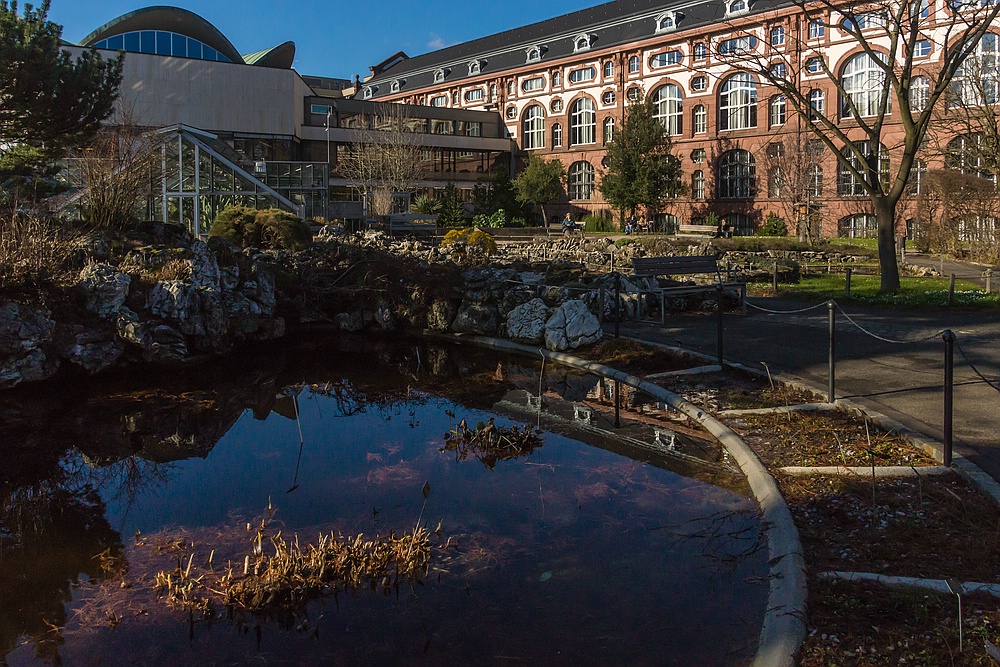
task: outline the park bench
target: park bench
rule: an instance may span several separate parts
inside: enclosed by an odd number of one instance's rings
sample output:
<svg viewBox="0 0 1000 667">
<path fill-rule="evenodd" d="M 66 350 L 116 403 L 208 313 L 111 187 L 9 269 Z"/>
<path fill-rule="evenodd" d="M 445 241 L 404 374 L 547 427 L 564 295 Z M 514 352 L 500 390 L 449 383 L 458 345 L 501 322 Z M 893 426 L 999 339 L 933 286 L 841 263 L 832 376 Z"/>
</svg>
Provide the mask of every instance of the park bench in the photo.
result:
<svg viewBox="0 0 1000 667">
<path fill-rule="evenodd" d="M 713 237 L 717 236 L 719 230 L 716 225 L 681 224 L 680 224 L 678 227 L 678 233 L 682 235 L 690 235 L 709 236 Z"/>
<path fill-rule="evenodd" d="M 386 231 L 391 235 L 428 235 L 437 236 L 438 230 L 436 216 L 424 214 L 393 214 L 388 217 L 388 221 L 386 227 Z"/>
<path fill-rule="evenodd" d="M 709 291 L 719 293 L 727 287 L 740 288 L 740 299 L 745 315 L 746 303 L 746 282 L 733 280 L 731 270 L 721 269 L 715 256 L 664 256 L 658 257 L 633 258 L 633 271 L 636 278 L 650 278 L 705 275 L 714 277 L 714 281 L 710 283 L 692 284 L 660 287 L 650 293 L 660 294 L 661 323 L 665 322 L 666 301 L 667 297 L 680 297 Z M 647 292 L 640 289 L 639 294 L 637 315 L 638 319 L 642 319 L 642 295 Z"/>
</svg>

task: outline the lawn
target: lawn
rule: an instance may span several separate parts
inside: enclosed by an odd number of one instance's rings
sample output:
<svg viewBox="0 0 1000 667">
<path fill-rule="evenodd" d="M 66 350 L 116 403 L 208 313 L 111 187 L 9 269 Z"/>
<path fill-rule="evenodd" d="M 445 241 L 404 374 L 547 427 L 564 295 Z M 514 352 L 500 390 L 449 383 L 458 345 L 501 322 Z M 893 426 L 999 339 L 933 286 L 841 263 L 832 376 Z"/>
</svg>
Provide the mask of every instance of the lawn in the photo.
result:
<svg viewBox="0 0 1000 667">
<path fill-rule="evenodd" d="M 779 284 L 776 295 L 769 284 L 755 283 L 750 286 L 751 294 L 775 296 L 799 300 L 820 302 L 832 298 L 842 303 L 872 304 L 903 307 L 942 307 L 947 305 L 949 278 L 929 278 L 901 277 L 901 290 L 896 294 L 884 294 L 879 292 L 880 276 L 852 275 L 850 299 L 845 296 L 845 276 L 840 274 L 813 274 L 805 276 L 796 284 Z M 994 293 L 987 294 L 975 283 L 959 280 L 955 286 L 953 305 L 964 307 L 996 307 L 1000 302 L 1000 294 Z"/>
</svg>

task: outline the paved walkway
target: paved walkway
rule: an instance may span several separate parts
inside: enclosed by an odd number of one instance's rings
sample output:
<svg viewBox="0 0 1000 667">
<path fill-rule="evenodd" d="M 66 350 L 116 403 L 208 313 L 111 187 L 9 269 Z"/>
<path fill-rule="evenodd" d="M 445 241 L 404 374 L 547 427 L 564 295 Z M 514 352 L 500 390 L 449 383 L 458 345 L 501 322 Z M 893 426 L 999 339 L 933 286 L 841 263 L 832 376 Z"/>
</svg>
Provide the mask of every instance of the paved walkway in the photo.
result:
<svg viewBox="0 0 1000 667">
<path fill-rule="evenodd" d="M 992 269 L 993 275 L 991 282 L 991 291 L 1000 291 L 1000 267 L 962 262 L 949 259 L 943 259 L 937 255 L 911 252 L 906 252 L 905 257 L 906 263 L 922 267 L 928 267 L 937 270 L 944 276 L 955 274 L 957 279 L 970 281 L 985 287 L 985 273 L 987 269 Z"/>
<path fill-rule="evenodd" d="M 969 361 L 987 378 L 1000 388 L 1000 315 L 996 311 L 982 312 L 939 310 L 932 312 L 895 311 L 848 306 L 846 313 L 854 322 L 837 312 L 837 398 L 848 398 L 885 414 L 940 441 L 942 437 L 944 344 L 939 332 L 950 328 L 958 337 L 955 356 L 954 440 L 956 449 L 1000 481 L 1000 393 L 976 375 Z M 772 371 L 825 389 L 828 375 L 828 308 L 824 305 L 806 313 L 774 314 L 751 308 L 748 315 L 724 315 L 724 358 L 762 369 L 765 362 Z M 714 313 L 670 316 L 666 325 L 628 322 L 621 323 L 621 335 L 680 346 L 714 356 L 716 352 L 716 321 Z M 749 302 L 771 311 L 792 311 L 811 304 L 752 297 Z"/>
</svg>

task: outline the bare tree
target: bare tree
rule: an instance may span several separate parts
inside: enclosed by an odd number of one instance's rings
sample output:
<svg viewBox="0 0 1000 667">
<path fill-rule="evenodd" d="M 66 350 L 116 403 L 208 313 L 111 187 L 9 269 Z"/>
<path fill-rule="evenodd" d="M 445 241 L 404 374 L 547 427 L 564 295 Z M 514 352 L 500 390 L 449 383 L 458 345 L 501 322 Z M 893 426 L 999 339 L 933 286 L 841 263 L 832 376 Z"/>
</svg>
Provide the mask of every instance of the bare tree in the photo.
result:
<svg viewBox="0 0 1000 667">
<path fill-rule="evenodd" d="M 974 259 L 992 263 L 1000 260 L 1000 251 L 996 239 L 1000 217 L 1000 200 L 997 196 L 995 185 L 991 180 L 946 169 L 929 172 L 918 200 L 917 209 L 920 228 L 918 243 L 925 248 L 947 251 L 953 254 L 970 253 Z"/>
<path fill-rule="evenodd" d="M 935 119 L 929 133 L 930 147 L 943 159 L 947 168 L 996 181 L 1000 173 L 1000 121 L 995 106 L 1000 100 L 1000 94 L 995 49 L 1000 46 L 1000 40 L 995 40 L 986 53 L 976 53 L 963 64 L 945 97 L 945 103 L 935 110 Z M 995 39 L 990 35 L 985 39 Z"/>
<path fill-rule="evenodd" d="M 121 228 L 135 220 L 139 205 L 146 198 L 159 163 L 154 157 L 159 144 L 157 136 L 143 130 L 136 121 L 132 108 L 119 100 L 110 122 L 105 124 L 88 147 L 74 151 L 67 163 L 82 184 L 81 207 L 84 218 L 97 228 Z"/>
<path fill-rule="evenodd" d="M 387 215 L 392 212 L 394 194 L 413 190 L 424 172 L 424 164 L 418 124 L 423 121 L 409 118 L 403 106 L 389 103 L 375 105 L 374 110 L 356 142 L 345 147 L 338 161 L 338 169 L 353 186 L 364 193 L 374 215 Z"/>
<path fill-rule="evenodd" d="M 884 0 L 845 2 L 822 0 L 799 5 L 811 28 L 789 36 L 792 43 L 779 51 L 763 47 L 762 34 L 751 34 L 720 42 L 718 55 L 735 68 L 751 74 L 773 86 L 808 129 L 836 157 L 840 171 L 849 176 L 854 194 L 868 197 L 877 217 L 882 292 L 896 292 L 899 287 L 899 273 L 895 250 L 896 205 L 904 194 L 918 149 L 927 133 L 935 110 L 970 55 L 975 54 L 1000 11 L 1000 3 L 959 0 L 933 4 L 927 0 Z M 812 21 L 829 22 L 856 42 L 861 51 L 835 72 L 820 47 L 821 40 L 811 39 Z M 813 94 L 824 87 L 836 91 L 838 110 L 819 109 Z M 922 91 L 921 105 L 911 105 L 911 89 L 918 80 Z M 934 69 L 921 67 L 922 57 L 932 50 L 935 54 Z M 897 157 L 895 174 L 890 173 L 889 153 Z M 902 137 L 891 145 L 885 144 L 898 128 Z"/>
<path fill-rule="evenodd" d="M 799 124 L 795 130 L 774 135 L 759 153 L 758 160 L 767 179 L 767 192 L 769 200 L 776 203 L 784 220 L 794 224 L 799 240 L 812 245 L 821 235 L 818 199 L 823 195 L 823 175 L 822 164 L 824 147 L 813 135 Z"/>
</svg>

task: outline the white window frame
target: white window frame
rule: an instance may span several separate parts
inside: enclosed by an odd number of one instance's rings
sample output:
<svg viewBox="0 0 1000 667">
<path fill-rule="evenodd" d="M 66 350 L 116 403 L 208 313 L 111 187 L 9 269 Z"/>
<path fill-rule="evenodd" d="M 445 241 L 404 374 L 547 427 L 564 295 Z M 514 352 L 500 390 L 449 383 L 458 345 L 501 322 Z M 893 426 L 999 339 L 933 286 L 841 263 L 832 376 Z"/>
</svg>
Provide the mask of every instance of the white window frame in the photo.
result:
<svg viewBox="0 0 1000 667">
<path fill-rule="evenodd" d="M 539 104 L 532 104 L 526 108 L 522 120 L 522 148 L 525 150 L 537 150 L 545 148 L 545 136 L 546 132 L 545 123 L 545 115 L 544 108 Z"/>
<path fill-rule="evenodd" d="M 808 25 L 808 39 L 819 39 L 825 37 L 825 21 L 821 18 L 814 19 L 810 19 Z"/>
<path fill-rule="evenodd" d="M 678 22 L 679 16 L 675 11 L 668 11 L 662 13 L 656 17 L 655 25 L 656 25 L 655 33 L 659 34 L 676 30 Z"/>
<path fill-rule="evenodd" d="M 592 49 L 592 35 L 585 33 L 577 34 L 573 39 L 573 49 L 574 53 L 578 53 Z"/>
<path fill-rule="evenodd" d="M 678 136 L 682 134 L 683 128 L 683 94 L 679 86 L 672 84 L 666 84 L 656 89 L 653 94 L 653 118 L 659 121 L 669 136 Z"/>
<path fill-rule="evenodd" d="M 740 72 L 730 76 L 724 81 L 719 94 L 719 113 L 718 118 L 720 131 L 749 129 L 757 127 L 758 84 L 754 76 L 746 72 Z"/>
<path fill-rule="evenodd" d="M 703 134 L 707 133 L 707 110 L 705 105 L 699 104 L 694 107 L 692 114 L 693 134 Z"/>
<path fill-rule="evenodd" d="M 786 38 L 785 30 L 784 26 L 775 26 L 770 31 L 769 40 L 772 47 L 784 46 Z"/>
<path fill-rule="evenodd" d="M 641 57 L 634 55 L 629 58 L 628 65 L 628 69 L 629 73 L 641 73 Z"/>
<path fill-rule="evenodd" d="M 574 101 L 570 108 L 570 133 L 569 146 L 590 145 L 597 143 L 596 136 L 596 105 L 590 97 L 585 96 Z"/>
</svg>

